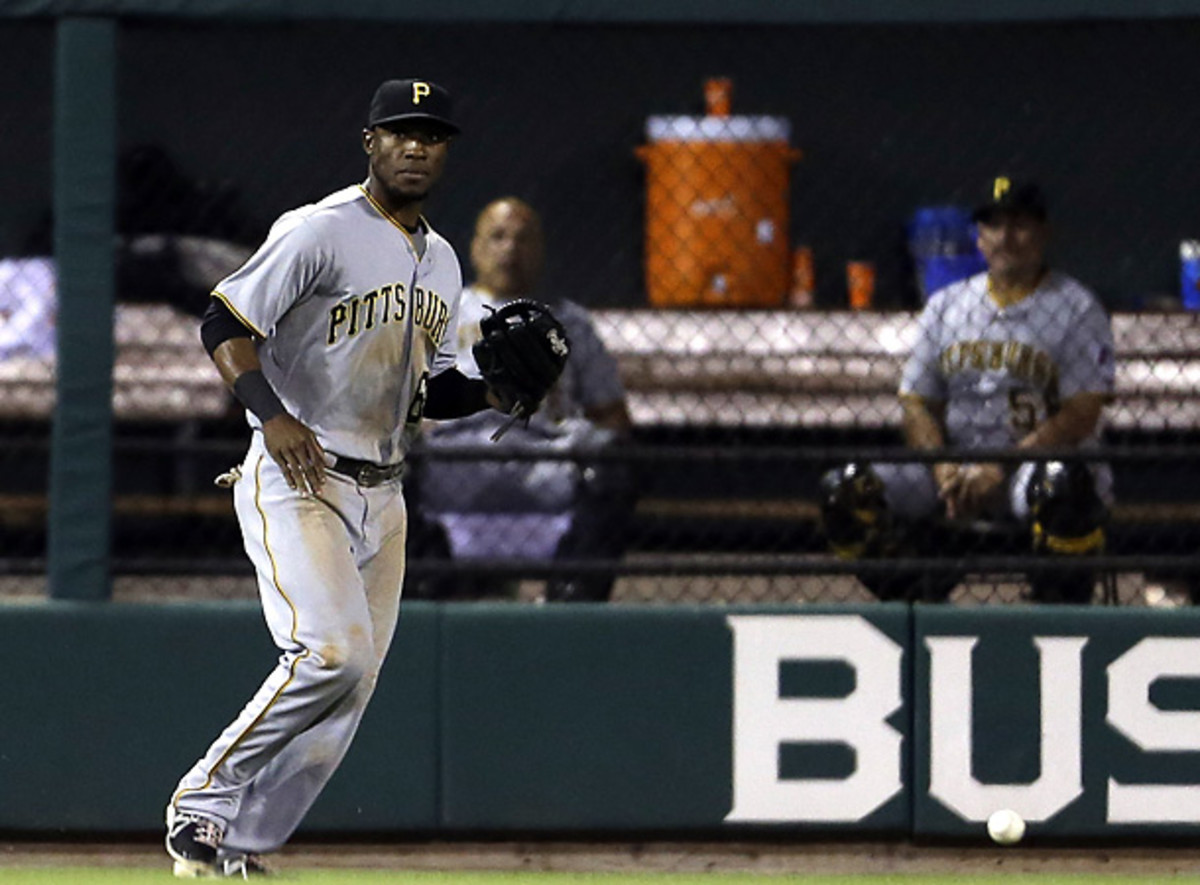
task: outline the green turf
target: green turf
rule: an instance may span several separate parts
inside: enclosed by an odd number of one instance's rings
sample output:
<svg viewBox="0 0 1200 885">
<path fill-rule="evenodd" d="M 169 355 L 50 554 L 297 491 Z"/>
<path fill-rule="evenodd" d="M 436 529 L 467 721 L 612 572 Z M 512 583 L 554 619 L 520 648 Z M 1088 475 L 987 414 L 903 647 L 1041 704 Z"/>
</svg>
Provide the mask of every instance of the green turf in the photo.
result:
<svg viewBox="0 0 1200 885">
<path fill-rule="evenodd" d="M 477 872 L 416 872 L 369 870 L 288 870 L 272 881 L 302 885 L 484 885 L 658 885 L 997 885 L 1001 882 L 1016 885 L 1150 885 L 1193 881 L 1195 877 L 1088 875 L 1052 875 L 1007 874 L 939 875 L 899 874 L 864 876 L 829 876 L 768 875 L 735 873 L 547 873 L 528 871 L 495 873 Z M 168 869 L 92 868 L 0 868 L 0 881 L 5 885 L 136 885 L 177 882 Z"/>
</svg>

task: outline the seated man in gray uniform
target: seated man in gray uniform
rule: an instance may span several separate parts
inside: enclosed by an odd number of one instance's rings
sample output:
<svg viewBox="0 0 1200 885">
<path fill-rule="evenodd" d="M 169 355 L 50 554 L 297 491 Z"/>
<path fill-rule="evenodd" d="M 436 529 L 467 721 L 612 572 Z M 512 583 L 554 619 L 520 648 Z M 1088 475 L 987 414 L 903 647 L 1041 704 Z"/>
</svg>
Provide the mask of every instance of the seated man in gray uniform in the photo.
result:
<svg viewBox="0 0 1200 885">
<path fill-rule="evenodd" d="M 629 468 L 614 460 L 584 461 L 528 458 L 531 453 L 555 454 L 606 449 L 629 438 L 631 423 L 615 360 L 602 343 L 585 308 L 565 299 L 548 299 L 566 329 L 573 353 L 561 377 L 531 421 L 510 426 L 495 444 L 489 440 L 506 419 L 499 413 L 431 424 L 422 441 L 425 455 L 411 480 L 414 502 L 413 558 L 448 555 L 456 559 L 618 559 L 626 547 L 626 525 L 635 500 Z M 489 310 L 519 298 L 536 298 L 544 260 L 544 238 L 539 214 L 525 202 L 511 197 L 492 201 L 478 216 L 469 254 L 476 281 L 462 292 L 457 365 L 469 378 L 479 375 L 471 348 L 480 335 L 479 322 Z M 601 574 L 562 574 L 547 582 L 546 601 L 607 601 L 612 591 L 613 577 Z M 457 575 L 453 582 L 413 582 L 412 596 L 471 598 L 509 595 L 508 582 L 487 575 L 470 582 Z M 466 446 L 484 447 L 494 460 L 437 459 L 438 450 Z"/>
<path fill-rule="evenodd" d="M 1103 408 L 1114 390 L 1114 348 L 1110 320 L 1094 294 L 1077 280 L 1049 268 L 1045 259 L 1049 235 L 1045 198 L 1038 185 L 1001 176 L 989 183 L 986 198 L 975 211 L 979 247 L 987 262 L 987 271 L 948 286 L 933 295 L 920 316 L 918 336 L 903 372 L 900 388 L 906 445 L 918 450 L 959 449 L 965 457 L 946 461 L 847 465 L 825 474 L 820 483 L 825 533 L 834 551 L 844 558 L 934 555 L 929 528 L 940 516 L 958 524 L 1009 520 L 1029 527 L 1034 552 L 1065 555 L 1092 554 L 1103 551 L 1105 519 L 1113 496 L 1109 466 L 1088 460 L 1048 461 L 1036 457 L 1039 450 L 1097 447 Z M 881 598 L 944 599 L 957 581 L 929 576 L 862 575 L 863 582 Z M 1093 595 L 1094 575 L 1049 570 L 1031 577 L 1033 599 L 1049 602 L 1089 603 Z M 971 450 L 1011 448 L 1031 455 L 1025 462 L 973 462 Z"/>
</svg>

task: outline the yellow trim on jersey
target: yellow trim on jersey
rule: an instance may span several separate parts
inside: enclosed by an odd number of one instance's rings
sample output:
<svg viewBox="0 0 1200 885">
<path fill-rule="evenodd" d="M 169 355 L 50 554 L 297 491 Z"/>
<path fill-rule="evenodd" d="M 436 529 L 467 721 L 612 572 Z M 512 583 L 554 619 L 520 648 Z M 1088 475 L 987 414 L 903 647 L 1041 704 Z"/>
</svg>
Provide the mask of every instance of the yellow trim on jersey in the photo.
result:
<svg viewBox="0 0 1200 885">
<path fill-rule="evenodd" d="M 1048 268 L 1042 268 L 1034 282 L 1028 286 L 1020 286 L 1010 289 L 1001 289 L 989 273 L 987 280 L 987 286 L 988 294 L 993 302 L 999 307 L 1004 308 L 1010 307 L 1024 300 L 1035 292 L 1041 285 L 1048 273 Z"/>
<path fill-rule="evenodd" d="M 366 187 L 360 184 L 358 186 L 368 201 L 381 215 L 398 229 L 404 235 L 415 255 L 417 252 L 417 246 L 407 228 L 400 222 L 370 194 Z M 429 226 L 423 215 L 419 217 L 419 222 L 425 224 L 427 230 Z"/>
<path fill-rule="evenodd" d="M 988 295 L 995 304 L 1002 308 L 1010 307 L 1026 299 L 1036 290 L 1037 285 L 1030 287 L 1020 287 L 1009 290 L 1002 290 L 997 287 L 990 275 L 987 279 Z"/>
<path fill-rule="evenodd" d="M 287 678 L 252 722 L 248 724 L 210 768 L 202 786 L 180 790 L 172 799 L 172 804 L 177 808 L 180 800 L 186 795 L 193 792 L 201 792 L 210 786 L 216 771 L 229 757 L 261 721 L 282 695 L 294 679 L 297 666 L 311 654 L 311 649 L 306 648 L 303 653 L 295 657 L 291 663 Z M 255 468 L 255 506 L 262 520 L 263 532 L 263 545 L 271 565 L 273 584 L 284 600 L 292 614 L 292 625 L 290 636 L 293 643 L 297 645 L 298 615 L 297 610 L 280 583 L 277 563 L 270 549 L 267 536 L 268 528 L 267 517 L 260 504 L 262 485 L 260 472 L 266 456 L 260 455 Z"/>
<path fill-rule="evenodd" d="M 214 289 L 210 295 L 221 301 L 224 305 L 234 316 L 241 323 L 256 336 L 262 339 L 266 339 L 267 335 L 261 331 L 250 321 L 233 306 L 228 297 L 219 291 Z"/>
</svg>

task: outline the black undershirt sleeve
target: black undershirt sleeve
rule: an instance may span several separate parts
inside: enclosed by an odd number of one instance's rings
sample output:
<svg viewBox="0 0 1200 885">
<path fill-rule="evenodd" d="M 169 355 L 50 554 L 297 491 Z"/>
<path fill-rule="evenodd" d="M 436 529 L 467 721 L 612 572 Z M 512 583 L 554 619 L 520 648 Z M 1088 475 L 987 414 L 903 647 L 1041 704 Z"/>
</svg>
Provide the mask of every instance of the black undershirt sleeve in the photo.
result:
<svg viewBox="0 0 1200 885">
<path fill-rule="evenodd" d="M 489 407 L 486 397 L 487 387 L 484 381 L 477 379 L 470 379 L 463 375 L 454 367 L 429 379 L 427 390 L 427 397 L 424 416 L 434 420 L 443 420 L 461 417 L 477 412 Z"/>
<path fill-rule="evenodd" d="M 219 345 L 225 341 L 234 338 L 254 338 L 253 333 L 237 319 L 224 302 L 215 297 L 210 299 L 210 303 L 202 319 L 200 332 L 202 343 L 211 357 Z"/>
</svg>

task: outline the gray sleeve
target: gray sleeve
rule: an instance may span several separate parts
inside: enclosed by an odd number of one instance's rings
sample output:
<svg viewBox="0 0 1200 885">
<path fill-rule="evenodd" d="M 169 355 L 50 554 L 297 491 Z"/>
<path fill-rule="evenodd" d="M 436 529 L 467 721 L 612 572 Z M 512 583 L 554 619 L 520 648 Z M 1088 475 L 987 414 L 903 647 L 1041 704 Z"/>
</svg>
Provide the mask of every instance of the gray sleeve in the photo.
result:
<svg viewBox="0 0 1200 885">
<path fill-rule="evenodd" d="M 942 310 L 946 300 L 943 292 L 929 301 L 919 317 L 917 336 L 903 369 L 899 391 L 902 395 L 910 394 L 941 401 L 946 398 L 946 388 L 940 365 L 942 330 Z"/>
<path fill-rule="evenodd" d="M 272 228 L 266 240 L 244 264 L 220 282 L 212 294 L 225 303 L 239 320 L 261 338 L 266 338 L 279 320 L 316 282 L 322 273 L 326 262 L 322 240 L 314 228 L 299 213 L 288 213 L 281 217 Z"/>
<path fill-rule="evenodd" d="M 1067 329 L 1061 347 L 1059 361 L 1059 396 L 1064 399 L 1080 393 L 1112 393 L 1115 382 L 1115 367 L 1114 340 L 1110 320 L 1103 308 L 1094 297 L 1088 296 L 1084 306 Z"/>
<path fill-rule="evenodd" d="M 616 360 L 604 345 L 586 311 L 581 307 L 570 302 L 559 302 L 558 315 L 566 328 L 571 345 L 569 364 L 571 368 L 570 377 L 574 388 L 570 392 L 573 399 L 585 408 L 608 404 L 624 400 L 625 392 L 620 378 Z"/>
</svg>

